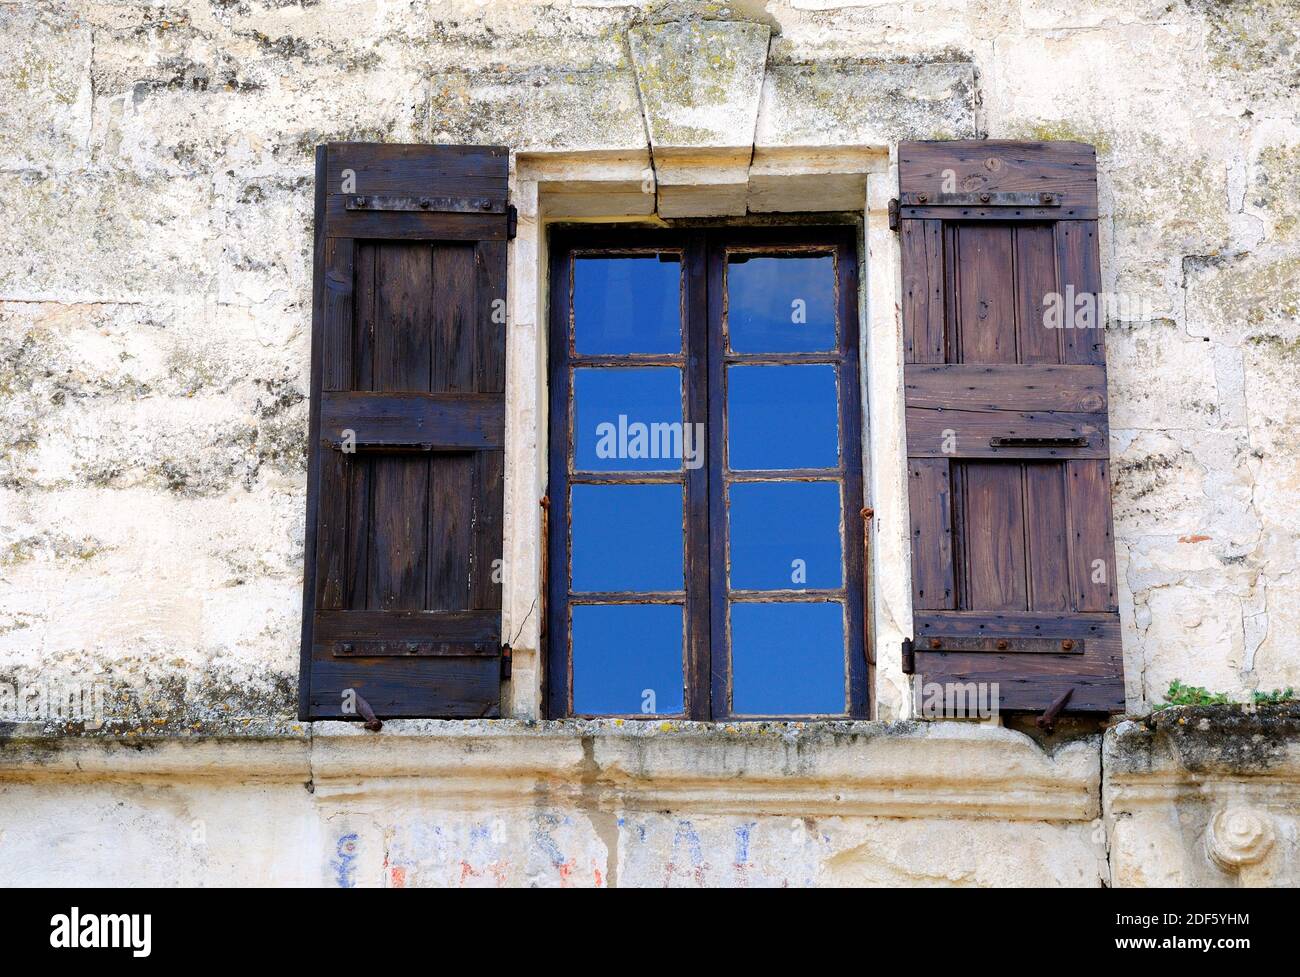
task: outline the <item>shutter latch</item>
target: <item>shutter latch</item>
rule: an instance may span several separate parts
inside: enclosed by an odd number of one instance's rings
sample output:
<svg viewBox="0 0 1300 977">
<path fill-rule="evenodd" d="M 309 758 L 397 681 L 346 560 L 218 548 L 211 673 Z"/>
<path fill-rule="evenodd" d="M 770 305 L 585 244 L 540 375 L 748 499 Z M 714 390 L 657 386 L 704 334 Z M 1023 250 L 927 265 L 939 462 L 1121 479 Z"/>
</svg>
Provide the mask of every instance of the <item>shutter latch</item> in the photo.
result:
<svg viewBox="0 0 1300 977">
<path fill-rule="evenodd" d="M 517 235 L 517 229 L 518 219 L 517 210 L 514 205 L 509 205 L 506 210 L 507 222 L 507 240 L 513 240 Z"/>
<path fill-rule="evenodd" d="M 372 708 L 362 695 L 354 691 L 355 703 L 364 720 L 364 728 L 374 732 L 379 732 L 382 728 L 382 721 L 378 719 Z"/>
<path fill-rule="evenodd" d="M 511 678 L 512 668 L 512 649 L 510 644 L 505 644 L 501 646 L 500 674 L 501 679 L 507 679 Z"/>
<path fill-rule="evenodd" d="M 1048 734 L 1053 734 L 1056 720 L 1072 695 L 1073 686 L 1053 702 L 1044 713 L 1035 720 L 1036 726 Z"/>
<path fill-rule="evenodd" d="M 904 674 L 913 674 L 915 670 L 915 661 L 913 641 L 912 638 L 905 638 L 902 643 L 902 670 Z"/>
<path fill-rule="evenodd" d="M 899 199 L 893 198 L 888 203 L 888 226 L 891 231 L 897 231 L 899 228 Z"/>
</svg>

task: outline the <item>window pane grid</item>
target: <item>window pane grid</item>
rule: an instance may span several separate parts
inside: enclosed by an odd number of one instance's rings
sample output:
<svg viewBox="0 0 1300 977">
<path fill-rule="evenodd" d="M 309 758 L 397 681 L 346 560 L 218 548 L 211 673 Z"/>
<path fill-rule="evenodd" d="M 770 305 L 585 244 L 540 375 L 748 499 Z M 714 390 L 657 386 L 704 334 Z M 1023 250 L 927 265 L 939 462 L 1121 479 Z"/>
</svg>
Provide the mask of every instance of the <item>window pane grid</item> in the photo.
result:
<svg viewBox="0 0 1300 977">
<path fill-rule="evenodd" d="M 843 237 L 838 245 L 726 247 L 714 251 L 709 243 L 678 248 L 578 248 L 569 250 L 567 334 L 555 337 L 568 348 L 556 363 L 568 391 L 558 407 L 568 415 L 566 442 L 557 460 L 570 487 L 681 486 L 683 510 L 683 587 L 677 590 L 573 590 L 572 501 L 566 495 L 564 532 L 571 542 L 563 548 L 566 580 L 555 580 L 567 606 L 557 624 L 568 624 L 562 636 L 566 654 L 568 715 L 642 717 L 680 715 L 696 718 L 799 719 L 865 715 L 866 692 L 853 686 L 861 679 L 849 653 L 861 653 L 862 634 L 849 638 L 864 610 L 848 552 L 859 532 L 858 505 L 849 497 L 860 491 L 861 479 L 854 468 L 860 449 L 850 411 L 856 409 L 857 327 L 844 325 L 846 315 L 855 316 L 852 278 L 845 283 L 849 299 L 841 295 L 842 257 L 852 255 L 851 241 Z M 678 457 L 675 470 L 624 466 L 622 459 L 603 468 L 607 455 L 595 462 L 590 447 L 581 448 L 577 370 L 622 371 L 674 370 L 680 380 L 682 425 L 704 421 L 705 404 L 711 426 L 703 472 Z M 582 325 L 575 313 L 575 258 L 646 257 L 672 253 L 680 282 L 680 351 L 632 352 L 641 339 L 634 339 L 627 352 L 608 352 L 578 338 Z M 772 580 L 737 580 L 733 587 L 729 496 L 733 489 L 761 491 L 786 486 L 814 487 L 835 484 L 837 517 L 830 535 L 827 506 L 820 507 L 822 551 L 816 555 L 822 577 L 803 585 Z M 623 712 L 627 704 L 620 699 L 617 711 L 600 704 L 574 670 L 575 627 L 589 636 L 583 646 L 588 678 L 603 668 L 592 656 L 591 625 L 574 623 L 575 614 L 649 613 L 657 607 L 681 624 L 680 647 L 674 632 L 671 657 L 681 656 L 682 699 L 670 693 L 653 710 Z M 831 283 L 829 297 L 807 303 L 821 315 L 809 349 L 789 348 L 804 338 L 780 338 L 784 323 L 764 310 L 772 291 L 760 287 L 758 300 L 748 302 L 750 338 L 734 337 L 739 348 L 733 349 L 728 297 L 731 264 L 750 264 L 750 279 L 758 283 L 774 266 L 759 267 L 756 259 L 824 258 L 817 284 Z M 752 369 L 750 376 L 764 381 L 751 387 L 750 446 L 787 445 L 791 467 L 766 467 L 761 449 L 745 456 L 755 467 L 733 469 L 729 403 L 731 368 Z M 609 413 L 627 395 L 629 421 L 637 410 L 644 420 L 664 414 L 665 402 L 627 392 L 616 382 L 607 383 L 608 392 L 580 420 L 591 428 L 597 412 Z M 665 646 L 630 625 L 610 630 L 610 644 L 632 655 L 653 654 L 662 666 Z M 724 519 L 717 519 L 718 510 L 702 525 L 717 524 L 718 549 L 709 558 L 710 545 L 696 525 L 714 505 L 700 507 L 698 492 L 711 481 L 722 495 Z M 814 382 L 804 373 L 793 386 L 774 383 L 756 370 L 781 367 L 825 369 Z M 704 600 L 704 613 L 714 617 L 713 645 L 698 643 L 698 599 Z M 708 611 L 708 585 L 702 595 L 694 590 L 704 569 L 720 583 Z M 601 298 L 588 308 L 613 310 L 610 275 Z M 710 241 L 715 231 L 681 232 L 677 240 Z M 612 679 L 642 674 L 638 666 L 622 666 Z M 810 432 L 818 443 L 813 451 L 800 451 Z M 716 261 L 717 277 L 694 263 Z M 708 657 L 715 658 L 712 694 L 710 698 Z M 718 664 L 725 669 L 725 686 L 720 689 L 716 681 Z M 854 383 L 853 399 L 846 405 L 844 383 Z M 825 545 L 832 536 L 839 553 L 828 563 L 831 548 Z M 699 333 L 706 306 L 712 325 Z M 732 661 L 739 654 L 745 666 L 737 675 Z M 705 340 L 710 384 L 704 385 Z M 834 464 L 809 466 L 798 462 L 833 460 Z M 700 290 L 707 276 L 707 304 Z M 833 695 L 827 668 L 835 672 Z M 765 336 L 779 336 L 771 349 Z M 628 299 L 635 302 L 638 292 L 628 289 Z M 716 363 L 721 384 L 712 382 Z M 719 237 L 734 237 L 733 232 L 716 232 Z M 796 229 L 794 238 L 812 235 Z M 742 648 L 735 647 L 735 636 L 742 637 Z M 631 518 L 638 518 L 639 508 L 631 508 Z M 666 631 L 650 629 L 662 639 Z M 691 404 L 701 416 L 689 415 Z M 750 261 L 732 262 L 737 255 Z M 640 455 L 641 465 L 653 464 Z M 704 715 L 698 712 L 702 694 Z M 785 515 L 777 512 L 773 525 Z M 826 575 L 833 562 L 834 576 Z"/>
<path fill-rule="evenodd" d="M 724 288 L 722 369 L 723 402 L 715 417 L 723 426 L 720 473 L 726 516 L 721 527 L 726 563 L 724 580 L 727 669 L 726 710 L 728 716 L 746 719 L 845 716 L 851 711 L 848 649 L 845 493 L 846 458 L 841 421 L 843 367 L 848 354 L 841 348 L 838 293 L 839 264 L 831 251 L 809 249 L 801 254 L 830 257 L 834 294 L 830 306 L 831 334 L 819 337 L 831 348 L 813 351 L 762 351 L 733 349 L 731 273 L 735 252 L 729 250 L 723 263 Z M 797 368 L 832 367 L 833 398 L 823 397 L 812 412 L 818 423 L 834 429 L 835 465 L 815 467 L 733 468 L 733 410 L 764 411 L 764 405 L 733 406 L 734 378 L 740 378 L 750 394 L 758 379 L 779 382 L 757 384 L 760 391 L 797 377 L 801 383 L 783 385 L 791 392 L 813 391 L 807 382 L 815 376 Z M 739 560 L 733 532 L 738 516 L 736 491 L 771 492 L 797 503 L 802 490 L 794 486 L 821 486 L 836 485 L 833 500 L 821 489 L 822 523 L 811 533 L 805 511 L 803 531 L 780 538 L 780 523 L 750 516 Z M 795 577 L 808 566 L 800 552 L 815 563 L 832 564 L 839 586 L 800 586 Z M 775 461 L 796 453 L 806 458 L 802 444 L 789 449 L 767 446 L 765 456 Z M 754 434 L 742 431 L 742 445 L 749 459 L 754 459 Z M 733 372 L 745 368 L 772 369 L 771 374 Z M 772 327 L 775 310 L 758 310 Z M 772 252 L 745 250 L 746 257 L 767 256 Z M 809 434 L 806 423 L 790 440 Z M 811 642 L 800 642 L 807 632 L 819 636 Z M 781 513 L 793 522 L 798 518 L 787 508 Z M 789 578 L 778 584 L 774 575 L 787 572 Z M 820 561 L 813 558 L 820 534 Z M 763 587 L 750 586 L 766 573 Z M 783 683 L 788 686 L 778 694 L 770 689 Z M 779 424 L 760 426 L 779 433 Z M 743 585 L 736 582 L 738 570 L 745 578 Z"/>
</svg>

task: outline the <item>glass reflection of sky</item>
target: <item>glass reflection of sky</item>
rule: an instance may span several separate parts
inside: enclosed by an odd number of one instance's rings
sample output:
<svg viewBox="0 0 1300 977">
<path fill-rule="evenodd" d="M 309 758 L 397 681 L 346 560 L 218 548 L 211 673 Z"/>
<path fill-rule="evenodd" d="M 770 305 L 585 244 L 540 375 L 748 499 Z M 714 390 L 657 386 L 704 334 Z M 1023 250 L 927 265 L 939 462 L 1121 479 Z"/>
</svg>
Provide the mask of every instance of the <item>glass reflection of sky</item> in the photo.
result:
<svg viewBox="0 0 1300 977">
<path fill-rule="evenodd" d="M 833 350 L 836 344 L 835 311 L 834 258 L 830 255 L 814 256 L 750 257 L 742 262 L 730 261 L 727 270 L 728 313 L 727 317 L 730 346 L 733 351 L 758 353 Z"/>
</svg>

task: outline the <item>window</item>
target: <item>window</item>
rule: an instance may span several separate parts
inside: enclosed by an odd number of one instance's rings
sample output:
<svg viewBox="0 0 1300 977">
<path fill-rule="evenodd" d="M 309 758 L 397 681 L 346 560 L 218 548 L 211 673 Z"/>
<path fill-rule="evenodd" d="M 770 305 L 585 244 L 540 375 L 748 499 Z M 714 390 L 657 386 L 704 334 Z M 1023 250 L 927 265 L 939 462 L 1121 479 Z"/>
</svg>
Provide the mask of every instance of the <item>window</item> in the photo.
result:
<svg viewBox="0 0 1300 977">
<path fill-rule="evenodd" d="M 551 407 L 547 702 L 551 716 L 648 716 L 717 719 L 867 716 L 868 680 L 864 643 L 862 484 L 855 233 L 851 227 L 678 230 L 557 230 L 552 242 Z"/>
</svg>

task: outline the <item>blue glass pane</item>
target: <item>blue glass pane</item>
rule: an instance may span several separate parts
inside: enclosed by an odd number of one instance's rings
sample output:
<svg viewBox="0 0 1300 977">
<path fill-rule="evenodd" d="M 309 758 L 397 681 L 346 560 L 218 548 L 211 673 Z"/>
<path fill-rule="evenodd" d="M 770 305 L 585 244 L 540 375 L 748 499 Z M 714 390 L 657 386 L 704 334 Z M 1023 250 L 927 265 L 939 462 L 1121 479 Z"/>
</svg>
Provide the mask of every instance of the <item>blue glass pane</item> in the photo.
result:
<svg viewBox="0 0 1300 977">
<path fill-rule="evenodd" d="M 811 256 L 751 257 L 739 262 L 734 256 L 729 260 L 727 272 L 728 309 L 727 318 L 731 350 L 740 352 L 828 351 L 836 347 L 834 259 L 831 255 Z"/>
<path fill-rule="evenodd" d="M 684 588 L 682 489 L 681 485 L 578 485 L 572 485 L 571 540 L 572 590 L 577 591 L 635 591 L 680 590 Z"/>
<path fill-rule="evenodd" d="M 760 366 L 729 366 L 727 372 L 727 389 L 729 465 L 732 470 L 750 469 L 833 468 L 838 466 L 838 433 L 836 367 L 828 364 L 812 365 Z"/>
<path fill-rule="evenodd" d="M 665 255 L 665 261 L 657 257 L 575 258 L 573 300 L 575 349 L 578 354 L 677 353 L 681 351 L 680 304 L 680 263 L 676 255 Z"/>
<path fill-rule="evenodd" d="M 842 582 L 842 561 L 840 535 L 841 506 L 838 482 L 782 482 L 778 483 L 737 483 L 730 486 L 730 584 L 735 589 L 781 589 L 838 588 Z"/>
<path fill-rule="evenodd" d="M 683 609 L 681 605 L 574 605 L 571 610 L 573 662 L 573 711 L 578 714 L 679 714 L 683 712 Z"/>
<path fill-rule="evenodd" d="M 639 367 L 635 368 L 582 368 L 574 370 L 575 469 L 581 471 L 668 471 L 681 469 L 685 446 L 682 422 L 682 394 L 680 370 L 675 367 Z M 693 438 L 691 450 L 701 450 Z"/>
<path fill-rule="evenodd" d="M 843 615 L 841 605 L 833 602 L 801 603 L 788 602 L 767 604 L 733 603 L 731 607 L 731 625 L 733 688 L 732 712 L 743 715 L 799 715 L 842 714 L 846 713 Z"/>
</svg>

